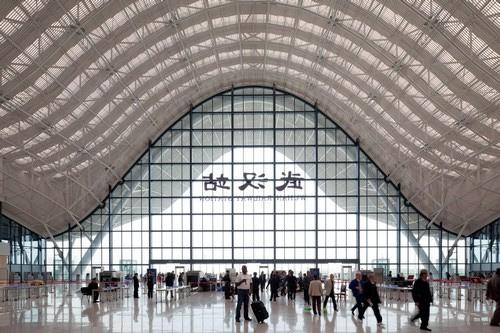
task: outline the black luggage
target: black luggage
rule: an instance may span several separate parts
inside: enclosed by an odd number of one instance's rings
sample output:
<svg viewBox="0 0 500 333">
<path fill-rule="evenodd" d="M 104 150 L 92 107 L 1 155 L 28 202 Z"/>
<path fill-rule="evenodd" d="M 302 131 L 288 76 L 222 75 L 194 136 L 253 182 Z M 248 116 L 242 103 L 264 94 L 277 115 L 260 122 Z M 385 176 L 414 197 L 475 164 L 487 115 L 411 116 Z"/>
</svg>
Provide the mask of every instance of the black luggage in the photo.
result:
<svg viewBox="0 0 500 333">
<path fill-rule="evenodd" d="M 254 314 L 254 316 L 259 323 L 265 322 L 263 321 L 269 317 L 269 316 L 268 312 L 263 302 L 261 301 L 251 302 L 251 307 Z"/>
</svg>

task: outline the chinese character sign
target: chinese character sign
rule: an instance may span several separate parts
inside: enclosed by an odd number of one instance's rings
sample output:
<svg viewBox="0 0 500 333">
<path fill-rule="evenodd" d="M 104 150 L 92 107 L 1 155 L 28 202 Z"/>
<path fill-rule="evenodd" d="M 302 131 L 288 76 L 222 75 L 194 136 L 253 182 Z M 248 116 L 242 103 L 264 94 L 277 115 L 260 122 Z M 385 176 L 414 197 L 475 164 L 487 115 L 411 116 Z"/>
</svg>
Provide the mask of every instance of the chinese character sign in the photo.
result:
<svg viewBox="0 0 500 333">
<path fill-rule="evenodd" d="M 243 183 L 237 188 L 241 191 L 245 191 L 249 187 L 256 189 L 265 189 L 266 184 L 269 180 L 266 177 L 264 173 L 258 175 L 257 173 L 249 172 L 243 172 Z M 280 184 L 274 187 L 278 191 L 283 191 L 287 188 L 303 190 L 302 184 L 303 178 L 300 173 L 293 173 L 289 170 L 288 173 L 282 172 L 282 176 L 279 180 Z M 217 191 L 218 188 L 225 189 L 230 189 L 230 186 L 226 185 L 230 180 L 222 174 L 218 177 L 214 178 L 213 172 L 208 175 L 210 176 L 203 176 L 204 184 L 204 191 Z"/>
</svg>

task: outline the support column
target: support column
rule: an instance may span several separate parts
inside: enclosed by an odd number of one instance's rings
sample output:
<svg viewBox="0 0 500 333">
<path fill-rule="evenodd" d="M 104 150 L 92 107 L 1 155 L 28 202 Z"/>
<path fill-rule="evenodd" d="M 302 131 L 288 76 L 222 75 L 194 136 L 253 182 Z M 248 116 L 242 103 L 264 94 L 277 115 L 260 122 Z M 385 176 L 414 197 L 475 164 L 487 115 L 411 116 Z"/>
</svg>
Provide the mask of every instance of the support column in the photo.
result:
<svg viewBox="0 0 500 333">
<path fill-rule="evenodd" d="M 439 226 L 440 230 L 439 245 L 439 273 L 441 280 L 443 277 L 443 257 L 442 248 L 443 242 L 443 232 L 442 221 Z"/>
<path fill-rule="evenodd" d="M 72 279 L 72 243 L 71 226 L 72 225 L 68 224 L 68 231 L 67 229 L 68 237 L 68 255 L 69 259 L 67 264 L 68 268 L 67 270 L 68 274 L 68 280 L 71 281 Z"/>
</svg>

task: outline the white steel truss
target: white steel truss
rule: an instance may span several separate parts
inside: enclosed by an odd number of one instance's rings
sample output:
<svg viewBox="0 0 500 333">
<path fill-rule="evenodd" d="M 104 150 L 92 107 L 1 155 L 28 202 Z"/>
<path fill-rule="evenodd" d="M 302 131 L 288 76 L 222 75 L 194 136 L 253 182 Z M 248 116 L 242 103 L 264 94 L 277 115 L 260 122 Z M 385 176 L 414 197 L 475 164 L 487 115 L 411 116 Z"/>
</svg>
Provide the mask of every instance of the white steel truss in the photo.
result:
<svg viewBox="0 0 500 333">
<path fill-rule="evenodd" d="M 0 8 L 0 186 L 6 215 L 45 235 L 67 229 L 68 224 L 76 225 L 103 200 L 109 187 L 115 184 L 151 141 L 158 136 L 192 105 L 232 85 L 247 84 L 273 84 L 303 98 L 331 116 L 355 138 L 393 181 L 401 184 L 402 193 L 435 223 L 442 222 L 445 228 L 466 235 L 500 216 L 500 92 L 500 4 L 494 0 L 468 1 L 426 0 L 371 1 L 281 0 L 245 1 L 227 0 L 117 1 L 79 0 L 35 1 L 9 1 Z"/>
</svg>

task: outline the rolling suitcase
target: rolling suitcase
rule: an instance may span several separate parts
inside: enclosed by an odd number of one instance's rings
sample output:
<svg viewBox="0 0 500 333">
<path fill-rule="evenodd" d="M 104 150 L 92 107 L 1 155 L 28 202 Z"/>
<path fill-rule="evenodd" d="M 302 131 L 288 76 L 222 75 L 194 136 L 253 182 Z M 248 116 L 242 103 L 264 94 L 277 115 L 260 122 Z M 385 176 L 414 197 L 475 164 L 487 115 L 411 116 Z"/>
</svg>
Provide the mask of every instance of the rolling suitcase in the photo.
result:
<svg viewBox="0 0 500 333">
<path fill-rule="evenodd" d="M 269 315 L 267 309 L 266 310 L 265 306 L 262 301 L 251 302 L 251 307 L 254 314 L 254 316 L 259 323 L 265 322 L 263 321 L 269 317 Z"/>
</svg>

